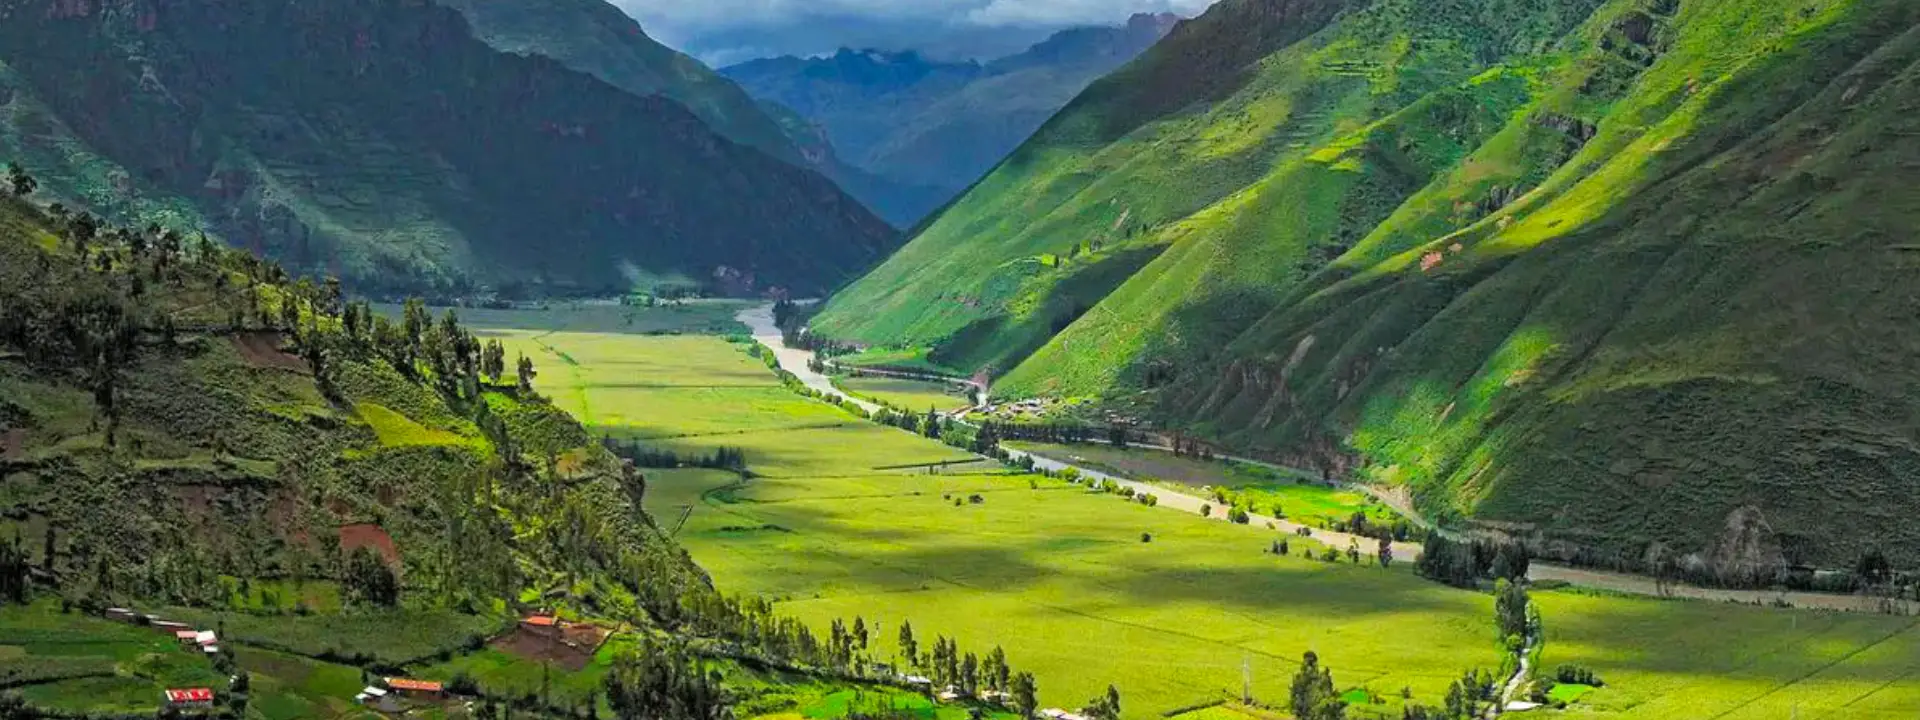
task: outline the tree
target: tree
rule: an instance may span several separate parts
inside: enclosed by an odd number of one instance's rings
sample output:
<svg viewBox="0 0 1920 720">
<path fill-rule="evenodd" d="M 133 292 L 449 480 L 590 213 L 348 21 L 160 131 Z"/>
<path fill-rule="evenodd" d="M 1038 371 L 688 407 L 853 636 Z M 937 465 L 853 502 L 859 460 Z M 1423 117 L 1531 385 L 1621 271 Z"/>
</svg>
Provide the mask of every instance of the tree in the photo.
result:
<svg viewBox="0 0 1920 720">
<path fill-rule="evenodd" d="M 1862 582 L 1870 586 L 1877 586 L 1886 584 L 1893 579 L 1893 571 L 1889 560 L 1884 551 L 1878 548 L 1874 548 L 1863 554 L 1856 563 L 1855 573 Z"/>
<path fill-rule="evenodd" d="M 677 644 L 649 647 L 621 655 L 602 683 L 609 704 L 619 720 L 723 720 L 732 717 L 732 710 L 718 671 L 709 672 L 697 659 Z"/>
<path fill-rule="evenodd" d="M 1085 713 L 1094 720 L 1118 720 L 1121 710 L 1119 690 L 1110 684 L 1105 694 L 1092 700 L 1085 709 Z"/>
<path fill-rule="evenodd" d="M 910 622 L 903 621 L 898 634 L 898 645 L 903 658 L 903 665 L 908 668 L 919 668 L 918 653 L 918 646 Z"/>
<path fill-rule="evenodd" d="M 1320 667 L 1317 655 L 1310 651 L 1304 654 L 1301 667 L 1293 678 L 1290 689 L 1290 704 L 1294 718 L 1298 720 L 1340 720 L 1344 718 L 1346 704 L 1335 691 L 1330 670 Z"/>
<path fill-rule="evenodd" d="M 989 689 L 996 692 L 1006 692 L 1009 688 L 1009 677 L 1010 669 L 1007 663 L 1005 652 L 1001 647 L 997 646 L 988 654 L 986 661 L 986 683 Z"/>
<path fill-rule="evenodd" d="M 941 436 L 942 424 L 940 418 L 937 412 L 934 408 L 930 407 L 925 416 L 922 425 L 922 434 L 929 438 L 937 439 Z"/>
<path fill-rule="evenodd" d="M 524 355 L 520 355 L 517 364 L 518 383 L 521 392 L 531 392 L 533 380 L 538 376 L 532 361 Z"/>
<path fill-rule="evenodd" d="M 1528 634 L 1529 624 L 1528 620 L 1529 598 L 1524 585 L 1501 578 L 1496 581 L 1496 622 L 1502 639 L 1518 636 L 1524 637 Z"/>
<path fill-rule="evenodd" d="M 1380 537 L 1377 549 L 1376 556 L 1381 567 L 1385 568 L 1390 566 L 1393 559 L 1392 540 L 1390 537 Z"/>
<path fill-rule="evenodd" d="M 1491 565 L 1491 573 L 1494 578 L 1504 578 L 1509 580 L 1518 581 L 1525 579 L 1530 568 L 1530 555 L 1524 546 L 1513 542 L 1504 542 L 1499 545 Z"/>
<path fill-rule="evenodd" d="M 497 384 L 505 371 L 505 347 L 497 340 L 489 340 L 482 355 L 481 368 L 482 374 L 486 376 L 490 382 Z"/>
<path fill-rule="evenodd" d="M 351 553 L 346 564 L 346 575 L 343 579 L 343 584 L 351 597 L 360 602 L 386 607 L 396 607 L 401 593 L 397 577 L 381 556 L 371 548 L 361 547 Z"/>
<path fill-rule="evenodd" d="M 979 660 L 974 653 L 970 652 L 965 655 L 959 667 L 958 679 L 960 687 L 960 692 L 964 697 L 973 698 L 978 696 L 980 683 Z"/>
<path fill-rule="evenodd" d="M 869 634 L 868 629 L 862 617 L 856 616 L 853 626 L 852 632 L 854 640 L 858 648 L 863 652 L 867 650 L 869 645 Z M 726 450 L 725 447 L 720 450 Z"/>
<path fill-rule="evenodd" d="M 1034 677 L 1030 672 L 1021 672 L 1012 679 L 1012 692 L 1015 708 L 1023 718 L 1032 718 L 1038 708 L 1037 693 L 1037 688 Z"/>
<path fill-rule="evenodd" d="M 13 196 L 24 198 L 35 192 L 38 187 L 38 181 L 16 163 L 8 163 L 6 170 L 8 183 Z"/>
</svg>

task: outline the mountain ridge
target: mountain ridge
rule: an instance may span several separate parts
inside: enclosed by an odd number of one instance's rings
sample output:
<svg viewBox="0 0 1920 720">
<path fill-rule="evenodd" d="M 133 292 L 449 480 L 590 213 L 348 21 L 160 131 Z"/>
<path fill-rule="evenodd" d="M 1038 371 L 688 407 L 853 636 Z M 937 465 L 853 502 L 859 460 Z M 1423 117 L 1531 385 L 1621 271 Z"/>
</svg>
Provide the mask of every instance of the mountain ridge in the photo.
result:
<svg viewBox="0 0 1920 720">
<path fill-rule="evenodd" d="M 220 5 L 179 6 L 124 0 L 57 14 L 37 0 L 11 0 L 0 40 L 11 120 L 0 134 L 0 147 L 41 177 L 48 194 L 82 202 L 118 219 L 161 207 L 173 218 L 306 269 L 334 273 L 367 290 L 466 294 L 484 286 L 574 292 L 670 283 L 738 293 L 780 285 L 815 293 L 874 262 L 894 241 L 892 230 L 819 175 L 720 137 L 685 108 L 666 98 L 636 96 L 542 57 L 502 53 L 474 39 L 460 13 L 428 4 L 362 0 L 309 9 L 274 2 L 223 18 Z M 629 150 L 612 156 L 597 148 L 610 142 Z"/>
<path fill-rule="evenodd" d="M 1893 2 L 1526 0 L 1428 13 L 1401 2 L 1229 2 L 1177 30 L 1149 54 L 1085 91 L 1004 164 L 879 268 L 834 298 L 813 325 L 825 335 L 868 344 L 918 346 L 957 371 L 996 371 L 996 393 L 1099 398 L 1108 409 L 1335 476 L 1410 489 L 1427 515 L 1520 536 L 1567 556 L 1634 569 L 1667 552 L 1738 574 L 1801 564 L 1845 565 L 1877 544 L 1911 558 L 1920 540 L 1894 518 L 1911 509 L 1915 411 L 1908 398 L 1917 380 L 1888 354 L 1915 330 L 1891 284 L 1900 258 L 1875 248 L 1920 209 L 1884 198 L 1914 144 L 1891 113 L 1913 98 L 1913 82 L 1899 72 L 1915 53 L 1916 9 Z M 1833 498 L 1829 475 L 1860 501 Z M 1847 289 L 1831 273 L 1851 262 Z"/>
</svg>

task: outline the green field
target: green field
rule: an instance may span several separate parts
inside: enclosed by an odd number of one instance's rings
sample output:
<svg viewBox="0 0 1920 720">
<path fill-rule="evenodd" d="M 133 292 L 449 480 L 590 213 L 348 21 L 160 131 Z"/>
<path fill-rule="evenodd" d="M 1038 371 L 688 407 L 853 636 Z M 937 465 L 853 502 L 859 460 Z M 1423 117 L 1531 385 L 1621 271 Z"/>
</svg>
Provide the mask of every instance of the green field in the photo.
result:
<svg viewBox="0 0 1920 720">
<path fill-rule="evenodd" d="M 967 407 L 972 403 L 955 384 L 898 378 L 843 376 L 835 379 L 836 385 L 846 393 L 905 410 L 923 412 L 929 408 L 945 412 Z"/>
<path fill-rule="evenodd" d="M 553 301 L 542 306 L 515 309 L 463 308 L 454 309 L 464 325 L 475 328 L 498 328 L 627 334 L 669 334 L 692 333 L 717 334 L 745 333 L 747 328 L 734 319 L 738 312 L 757 303 L 749 301 L 718 299 L 702 299 L 651 307 L 622 305 L 612 301 Z M 375 311 L 396 319 L 402 315 L 399 305 L 376 305 Z M 437 316 L 447 309 L 432 306 L 431 311 Z"/>
<path fill-rule="evenodd" d="M 57 603 L 42 602 L 29 606 L 0 607 L 0 686 L 19 688 L 22 696 L 36 707 L 60 711 L 150 713 L 159 707 L 162 690 L 171 687 L 225 687 L 225 680 L 197 650 L 184 648 L 168 633 L 60 610 Z"/>
<path fill-rule="evenodd" d="M 1249 505 L 1255 512 L 1283 517 L 1315 528 L 1349 520 L 1355 512 L 1365 513 L 1371 522 L 1392 523 L 1398 515 L 1362 492 L 1324 486 L 1309 476 L 1260 465 L 1224 460 L 1205 461 L 1175 456 L 1168 452 L 1138 448 L 1117 448 L 1102 444 L 1059 445 L 1039 443 L 1009 443 L 1013 447 L 1074 464 L 1192 494 L 1208 495 L 1214 489 L 1225 491 L 1231 503 Z"/>
<path fill-rule="evenodd" d="M 1356 709 L 1356 716 L 1398 716 L 1397 698 L 1404 687 L 1419 701 L 1440 704 L 1448 682 L 1470 667 L 1492 668 L 1499 663 L 1489 624 L 1491 598 L 1420 581 L 1402 566 L 1388 570 L 1267 555 L 1272 533 L 1144 507 L 1063 483 L 981 469 L 940 475 L 873 471 L 876 466 L 956 456 L 954 451 L 909 434 L 847 420 L 832 428 L 799 427 L 839 412 L 822 404 L 791 404 L 758 364 L 719 339 L 543 334 L 534 349 L 579 363 L 540 376 L 543 390 L 592 413 L 589 424 L 692 447 L 725 443 L 745 448 L 753 480 L 707 470 L 648 471 L 648 507 L 726 591 L 763 594 L 822 631 L 831 619 L 861 616 L 872 626 L 883 661 L 891 654 L 899 622 L 911 621 L 923 639 L 943 633 L 978 653 L 1003 644 L 1015 666 L 1037 673 L 1045 706 L 1076 707 L 1112 682 L 1121 688 L 1128 718 L 1145 718 L 1238 693 L 1243 658 L 1253 667 L 1256 696 L 1283 700 L 1288 676 L 1306 649 L 1320 653 L 1343 688 L 1365 686 L 1388 703 Z M 1598 717 L 1652 720 L 1682 715 L 1760 720 L 1795 702 L 1805 718 L 1895 718 L 1914 701 L 1908 687 L 1920 669 L 1920 632 L 1909 619 L 1775 610 L 1718 604 L 1645 600 L 1554 591 L 1539 594 L 1549 631 L 1544 666 L 1571 661 L 1595 668 L 1608 683 L 1580 701 Z M 621 380 L 635 368 L 681 385 L 720 385 L 757 394 L 690 401 L 674 389 Z"/>
</svg>

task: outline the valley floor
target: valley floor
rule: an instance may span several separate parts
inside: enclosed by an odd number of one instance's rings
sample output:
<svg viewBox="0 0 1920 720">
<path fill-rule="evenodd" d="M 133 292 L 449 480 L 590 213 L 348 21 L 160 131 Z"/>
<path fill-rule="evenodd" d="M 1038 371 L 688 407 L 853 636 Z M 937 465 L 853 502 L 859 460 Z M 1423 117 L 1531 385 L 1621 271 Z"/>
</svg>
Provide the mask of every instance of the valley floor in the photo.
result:
<svg viewBox="0 0 1920 720">
<path fill-rule="evenodd" d="M 1354 716 L 1398 717 L 1403 690 L 1418 702 L 1439 705 L 1448 683 L 1470 668 L 1497 665 L 1490 596 L 1424 582 L 1407 568 L 1302 559 L 1303 542 L 1259 525 L 1238 526 L 1167 507 L 1150 508 L 1055 480 L 1016 474 L 986 462 L 952 467 L 940 474 L 886 468 L 968 459 L 967 454 L 903 431 L 872 424 L 787 390 L 741 346 L 715 338 L 502 329 L 494 333 L 541 363 L 540 388 L 596 431 L 686 453 L 741 447 L 753 478 L 706 470 L 649 471 L 648 506 L 726 590 L 772 597 L 780 610 L 816 624 L 858 616 L 874 627 L 878 656 L 891 656 L 899 625 L 910 621 L 925 648 L 937 634 L 954 637 L 967 652 L 1004 646 L 1013 666 L 1037 673 L 1043 706 L 1076 707 L 1113 683 L 1123 692 L 1128 719 L 1161 715 L 1239 695 L 1243 667 L 1251 669 L 1256 699 L 1284 702 L 1288 677 L 1304 651 L 1317 652 L 1342 688 L 1365 688 L 1381 702 L 1353 707 Z M 1920 703 L 1920 624 L 1908 617 L 1795 610 L 1557 590 L 1535 593 L 1548 630 L 1541 668 L 1572 662 L 1593 668 L 1607 683 L 1575 704 L 1585 718 L 1908 718 Z M 1287 557 L 1268 552 L 1282 537 L 1294 541 Z"/>
</svg>

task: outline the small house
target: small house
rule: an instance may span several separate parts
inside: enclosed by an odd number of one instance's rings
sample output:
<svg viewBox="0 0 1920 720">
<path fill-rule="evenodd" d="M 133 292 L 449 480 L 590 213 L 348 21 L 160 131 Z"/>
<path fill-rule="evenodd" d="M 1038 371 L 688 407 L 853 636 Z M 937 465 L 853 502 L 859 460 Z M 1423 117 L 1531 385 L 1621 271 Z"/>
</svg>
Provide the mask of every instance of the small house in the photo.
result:
<svg viewBox="0 0 1920 720">
<path fill-rule="evenodd" d="M 107 619 L 129 623 L 136 622 L 139 616 L 130 609 L 124 608 L 109 608 L 104 611 L 104 615 Z"/>
<path fill-rule="evenodd" d="M 384 679 L 386 686 L 392 691 L 410 699 L 425 700 L 434 700 L 441 699 L 445 692 L 443 684 L 439 682 L 422 680 L 389 677 Z"/>
<path fill-rule="evenodd" d="M 403 710 L 395 696 L 386 689 L 373 686 L 367 686 L 355 698 L 356 703 L 382 712 L 397 713 Z"/>
<path fill-rule="evenodd" d="M 523 630 L 540 635 L 556 635 L 563 626 L 559 619 L 550 615 L 535 615 L 524 618 L 520 623 Z"/>
<path fill-rule="evenodd" d="M 154 619 L 149 621 L 149 625 L 158 632 L 170 634 L 175 634 L 181 631 L 190 631 L 194 628 L 184 623 Z M 147 616 L 151 618 L 155 616 Z"/>
<path fill-rule="evenodd" d="M 959 699 L 959 694 L 951 688 L 949 688 L 938 693 L 935 697 L 941 702 L 953 702 Z"/>
<path fill-rule="evenodd" d="M 902 678 L 903 681 L 910 685 L 918 687 L 930 687 L 933 681 L 928 677 L 916 675 L 907 675 Z"/>
<path fill-rule="evenodd" d="M 201 646 L 209 646 L 217 644 L 217 637 L 214 631 L 203 630 L 195 633 L 195 643 Z"/>
<path fill-rule="evenodd" d="M 208 688 L 188 688 L 184 689 L 169 689 L 164 692 L 167 707 L 175 709 L 207 709 L 212 707 L 214 698 L 213 691 Z"/>
<path fill-rule="evenodd" d="M 198 644 L 197 642 L 198 632 L 191 630 L 177 630 L 173 632 L 176 641 L 185 646 L 193 646 Z"/>
</svg>

